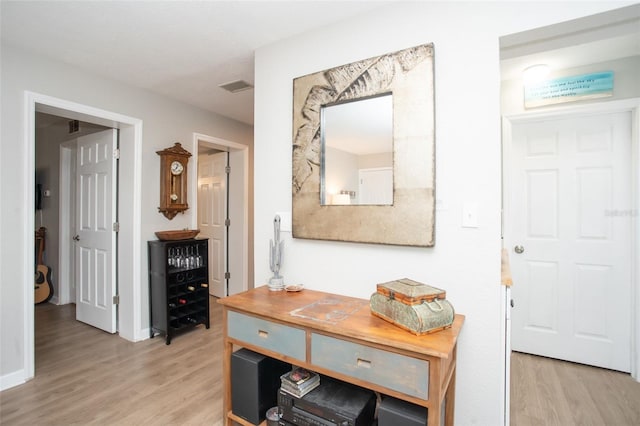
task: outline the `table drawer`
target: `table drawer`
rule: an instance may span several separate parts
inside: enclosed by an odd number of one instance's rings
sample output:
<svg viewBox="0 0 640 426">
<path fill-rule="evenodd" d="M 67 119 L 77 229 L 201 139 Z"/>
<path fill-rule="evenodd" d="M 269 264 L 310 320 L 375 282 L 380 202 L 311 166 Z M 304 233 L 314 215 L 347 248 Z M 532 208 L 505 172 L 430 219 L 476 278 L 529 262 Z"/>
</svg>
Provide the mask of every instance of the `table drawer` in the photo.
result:
<svg viewBox="0 0 640 426">
<path fill-rule="evenodd" d="M 416 397 L 428 400 L 429 370 L 429 365 L 428 361 L 397 354 L 342 340 L 314 333 L 311 342 L 311 363 L 318 366 L 325 368 Z"/>
<path fill-rule="evenodd" d="M 290 357 L 303 361 L 305 360 L 305 331 L 300 329 L 283 325 L 229 310 L 227 318 L 227 331 L 229 337 Z"/>
</svg>

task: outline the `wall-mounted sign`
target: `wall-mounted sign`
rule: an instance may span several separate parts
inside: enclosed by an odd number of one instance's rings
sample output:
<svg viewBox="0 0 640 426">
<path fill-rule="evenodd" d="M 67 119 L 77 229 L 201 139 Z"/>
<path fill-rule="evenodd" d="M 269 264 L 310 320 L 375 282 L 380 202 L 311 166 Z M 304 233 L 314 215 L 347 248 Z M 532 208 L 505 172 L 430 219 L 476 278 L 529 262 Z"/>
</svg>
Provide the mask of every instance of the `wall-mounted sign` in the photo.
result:
<svg viewBox="0 0 640 426">
<path fill-rule="evenodd" d="M 558 78 L 530 84 L 524 86 L 524 100 L 525 108 L 531 108 L 567 102 L 611 96 L 613 95 L 613 71 L 602 72 L 582 75 Z"/>
</svg>

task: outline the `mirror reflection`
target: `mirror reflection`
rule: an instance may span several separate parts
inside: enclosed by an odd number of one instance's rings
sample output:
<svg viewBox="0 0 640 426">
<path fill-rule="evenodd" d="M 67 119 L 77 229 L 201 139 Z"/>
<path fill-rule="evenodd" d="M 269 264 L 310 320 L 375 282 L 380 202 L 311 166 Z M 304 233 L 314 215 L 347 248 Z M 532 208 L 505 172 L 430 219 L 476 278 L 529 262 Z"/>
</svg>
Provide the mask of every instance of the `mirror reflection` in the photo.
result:
<svg viewBox="0 0 640 426">
<path fill-rule="evenodd" d="M 320 205 L 393 205 L 393 109 L 391 92 L 380 96 L 344 103 L 323 106 L 321 110 L 321 136 L 322 140 L 320 180 Z"/>
</svg>

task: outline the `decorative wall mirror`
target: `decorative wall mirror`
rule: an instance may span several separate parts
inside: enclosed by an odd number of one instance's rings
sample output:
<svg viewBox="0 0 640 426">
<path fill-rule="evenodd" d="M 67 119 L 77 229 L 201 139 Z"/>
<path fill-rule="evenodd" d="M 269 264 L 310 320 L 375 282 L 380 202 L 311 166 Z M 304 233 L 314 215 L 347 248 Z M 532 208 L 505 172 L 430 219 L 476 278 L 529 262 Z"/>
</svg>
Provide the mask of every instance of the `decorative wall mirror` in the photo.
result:
<svg viewBox="0 0 640 426">
<path fill-rule="evenodd" d="M 293 237 L 315 239 L 414 246 L 434 246 L 435 163 L 433 44 L 426 44 L 341 66 L 293 79 L 293 156 L 292 203 Z M 350 124 L 352 135 L 351 141 L 333 134 L 345 123 Z M 388 150 L 373 148 L 377 140 L 386 138 Z"/>
</svg>

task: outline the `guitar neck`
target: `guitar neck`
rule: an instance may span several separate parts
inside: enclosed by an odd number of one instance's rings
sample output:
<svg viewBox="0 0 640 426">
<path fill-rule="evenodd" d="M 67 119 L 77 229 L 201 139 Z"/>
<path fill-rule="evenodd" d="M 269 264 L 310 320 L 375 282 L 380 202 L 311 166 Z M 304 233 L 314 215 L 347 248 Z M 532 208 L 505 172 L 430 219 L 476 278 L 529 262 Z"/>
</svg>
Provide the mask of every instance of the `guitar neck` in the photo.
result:
<svg viewBox="0 0 640 426">
<path fill-rule="evenodd" d="M 43 256 L 45 248 L 46 228 L 40 227 L 35 234 L 35 238 L 37 246 L 38 246 L 37 251 L 37 265 L 43 264 Z"/>
</svg>

